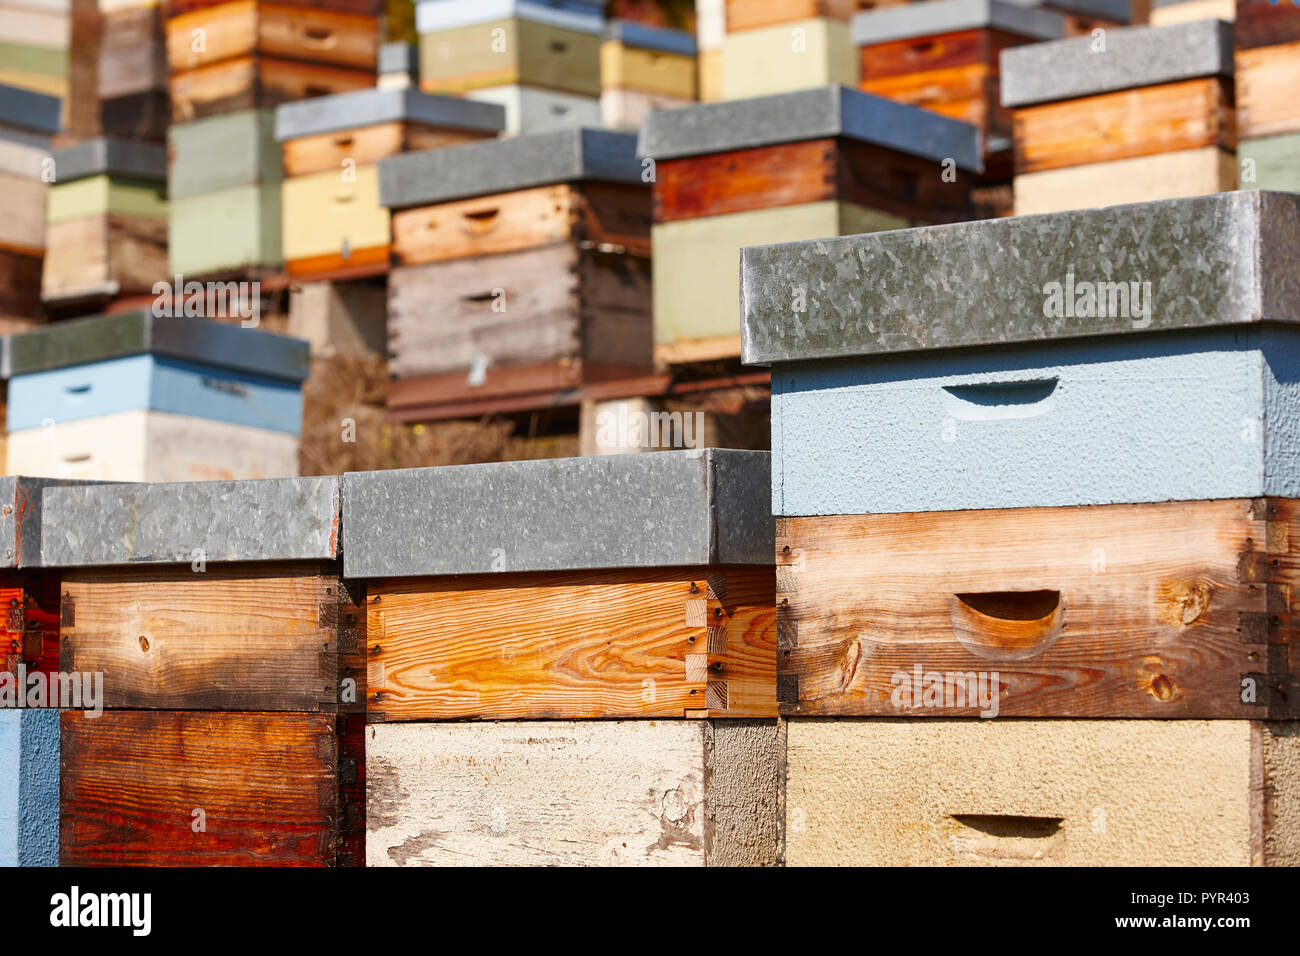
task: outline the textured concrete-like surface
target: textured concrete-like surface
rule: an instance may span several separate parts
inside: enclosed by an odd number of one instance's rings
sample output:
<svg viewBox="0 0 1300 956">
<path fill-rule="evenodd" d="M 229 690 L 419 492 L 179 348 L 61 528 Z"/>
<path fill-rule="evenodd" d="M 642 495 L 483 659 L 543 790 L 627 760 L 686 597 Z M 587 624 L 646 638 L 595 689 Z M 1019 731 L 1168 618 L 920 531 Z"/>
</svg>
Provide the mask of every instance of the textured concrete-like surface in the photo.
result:
<svg viewBox="0 0 1300 956">
<path fill-rule="evenodd" d="M 1300 722 L 1286 722 L 1270 722 L 1259 725 L 1256 736 L 1259 764 L 1258 773 L 1260 781 L 1267 789 L 1268 803 L 1265 816 L 1268 825 L 1263 837 L 1263 856 L 1266 866 L 1300 866 Z"/>
<path fill-rule="evenodd" d="M 636 154 L 636 137 L 632 133 L 575 127 L 441 149 L 426 150 L 395 156 L 379 162 L 381 202 L 390 209 L 431 204 L 546 185 L 586 180 L 641 183 L 643 167 Z"/>
<path fill-rule="evenodd" d="M 412 89 L 400 90 L 367 89 L 280 104 L 275 111 L 275 137 L 280 141 L 392 122 L 422 123 L 436 126 L 497 133 L 504 129 L 505 121 L 504 109 L 499 106 L 458 97 L 429 94 Z"/>
<path fill-rule="evenodd" d="M 291 381 L 305 381 L 310 369 L 308 344 L 301 340 L 221 321 L 198 318 L 154 316 L 150 311 L 140 310 L 59 322 L 9 337 L 4 378 L 146 353 L 196 361 L 208 365 L 227 367 Z"/>
<path fill-rule="evenodd" d="M 0 710 L 0 866 L 57 866 L 59 859 L 59 774 L 60 752 L 59 713 L 56 709 L 26 710 Z"/>
<path fill-rule="evenodd" d="M 706 729 L 708 761 L 705 789 L 706 825 L 706 861 L 708 866 L 780 866 L 779 839 L 782 826 L 780 800 L 780 777 L 785 755 L 785 730 L 776 720 L 719 720 L 707 722 Z"/>
<path fill-rule="evenodd" d="M 773 527 L 769 509 L 770 457 L 767 452 L 707 449 L 354 473 L 343 477 L 344 572 L 350 577 L 420 576 L 488 572 L 650 567 L 715 564 L 770 564 L 773 559 Z"/>
<path fill-rule="evenodd" d="M 1004 106 L 1020 106 L 1079 97 L 1206 76 L 1232 76 L 1234 63 L 1232 24 L 1216 20 L 1200 20 L 1163 27 L 1140 26 L 1106 30 L 1104 51 L 1099 51 L 1092 36 L 1023 45 L 1001 51 L 1001 101 Z"/>
<path fill-rule="evenodd" d="M 973 126 L 928 111 L 846 87 L 833 85 L 791 92 L 652 113 L 646 118 L 637 146 L 639 155 L 661 160 L 751 148 L 779 143 L 833 137 L 852 138 L 938 161 L 951 157 L 960 168 L 978 170 L 982 163 L 979 131 Z"/>
<path fill-rule="evenodd" d="M 42 557 L 48 567 L 169 563 L 293 560 L 336 558 L 339 544 L 339 477 L 308 477 L 264 480 L 141 485 L 100 485 L 46 488 L 43 495 Z"/>
<path fill-rule="evenodd" d="M 366 727 L 367 859 L 367 866 L 450 865 L 703 865 L 705 861 L 705 727 L 698 721 L 539 722 L 378 724 Z"/>
<path fill-rule="evenodd" d="M 993 29 L 1041 40 L 1059 39 L 1065 35 L 1065 19 L 1060 13 L 1034 6 L 996 0 L 928 0 L 928 2 L 881 8 L 857 13 L 851 22 L 853 42 L 858 46 L 871 45 L 902 39 L 973 29 Z"/>
<path fill-rule="evenodd" d="M 1079 505 L 1300 494 L 1300 329 L 1267 327 L 872 359 L 853 362 L 783 364 L 773 371 L 773 514 L 791 516 Z"/>
<path fill-rule="evenodd" d="M 752 364 L 1255 322 L 1300 320 L 1300 195 L 1251 191 L 1139 204 L 745 248 L 742 253 L 743 360 Z M 1122 314 L 1107 318 L 1047 315 L 1050 284 L 1065 283 L 1071 271 L 1079 282 L 1151 282 L 1153 305 L 1149 325 Z"/>
<path fill-rule="evenodd" d="M 109 137 L 97 137 L 53 152 L 55 183 L 66 182 L 95 175 L 106 174 L 117 178 L 161 182 L 167 179 L 167 148 L 161 145 Z"/>
<path fill-rule="evenodd" d="M 1272 777 L 1262 781 L 1258 754 L 1265 725 L 1251 721 L 1033 720 L 797 720 L 788 721 L 786 851 L 788 865 L 1127 865 L 1244 866 L 1261 862 L 1261 841 L 1275 862 L 1295 859 L 1296 736 L 1268 741 Z M 1264 823 L 1264 784 L 1274 789 L 1270 802 L 1286 812 Z"/>
</svg>

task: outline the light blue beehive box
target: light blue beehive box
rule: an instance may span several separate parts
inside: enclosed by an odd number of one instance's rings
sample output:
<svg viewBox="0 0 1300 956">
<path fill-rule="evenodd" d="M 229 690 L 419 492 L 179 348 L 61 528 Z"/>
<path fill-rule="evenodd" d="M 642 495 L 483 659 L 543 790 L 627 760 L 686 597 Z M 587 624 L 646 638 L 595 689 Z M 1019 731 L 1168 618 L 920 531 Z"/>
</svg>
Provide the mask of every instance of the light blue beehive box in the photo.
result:
<svg viewBox="0 0 1300 956">
<path fill-rule="evenodd" d="M 745 361 L 772 366 L 773 513 L 785 516 L 882 513 L 1300 495 L 1300 275 L 1300 195 L 1240 191 L 1200 198 L 749 248 L 742 254 Z M 1115 286 L 1102 286 L 1107 314 L 1088 314 L 1085 283 L 1125 283 L 1131 296 L 1126 311 Z M 1064 308 L 1065 291 L 1072 291 L 1076 309 Z"/>
</svg>

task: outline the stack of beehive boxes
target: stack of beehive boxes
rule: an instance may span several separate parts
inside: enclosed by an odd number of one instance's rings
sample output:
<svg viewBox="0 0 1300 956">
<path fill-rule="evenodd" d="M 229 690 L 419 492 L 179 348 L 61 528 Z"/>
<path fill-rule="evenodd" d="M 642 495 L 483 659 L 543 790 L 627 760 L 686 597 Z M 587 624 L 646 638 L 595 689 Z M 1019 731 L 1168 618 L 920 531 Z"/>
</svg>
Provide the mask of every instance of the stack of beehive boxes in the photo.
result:
<svg viewBox="0 0 1300 956">
<path fill-rule="evenodd" d="M 69 0 L 0 0 L 0 83 L 56 97 L 66 101 L 68 94 L 70 23 L 71 6 Z"/>
<path fill-rule="evenodd" d="M 1251 0 L 1238 0 L 1235 30 L 1239 179 L 1242 188 L 1261 188 L 1300 192 L 1300 106 L 1294 93 L 1300 88 L 1300 4 Z"/>
<path fill-rule="evenodd" d="M 706 361 L 735 360 L 740 356 L 739 274 L 736 265 L 741 246 L 858 233 L 971 218 L 969 173 L 979 168 L 978 130 L 968 124 L 838 85 L 748 100 L 709 104 L 650 114 L 642 130 L 638 152 L 654 160 L 654 330 L 656 363 L 661 367 Z"/>
<path fill-rule="evenodd" d="M 953 117 L 976 126 L 982 133 L 984 169 L 975 179 L 975 202 L 979 219 L 1011 214 L 1013 207 L 1011 184 L 1013 169 L 1011 112 L 1000 104 L 999 57 L 1001 50 L 1038 41 L 1063 38 L 1067 30 L 1066 18 L 1054 11 L 997 0 L 933 0 L 859 13 L 852 21 L 853 40 L 860 50 L 861 90 Z"/>
<path fill-rule="evenodd" d="M 199 318 L 159 318 L 147 312 L 126 312 L 54 324 L 8 339 L 8 471 L 12 474 L 117 481 L 175 481 L 296 476 L 302 413 L 301 383 L 307 373 L 308 359 L 306 342 Z"/>
<path fill-rule="evenodd" d="M 59 101 L 52 97 L 13 87 L 0 86 L 0 190 L 5 195 L 6 215 L 0 218 L 0 330 L 11 331 L 31 324 L 41 317 L 41 275 L 46 244 L 46 212 L 48 183 L 52 175 L 50 143 L 59 126 Z"/>
<path fill-rule="evenodd" d="M 1300 832 L 1288 808 L 1300 795 L 1300 740 L 1292 610 L 1297 540 L 1297 345 L 1294 275 L 1300 196 L 1236 191 L 1215 196 L 747 249 L 743 261 L 747 360 L 773 367 L 773 509 L 776 519 L 779 699 L 788 721 L 786 858 L 790 864 L 1285 864 L 1300 861 Z M 790 286 L 807 288 L 806 311 L 791 312 Z"/>
<path fill-rule="evenodd" d="M 774 0 L 758 3 L 747 0 L 727 0 L 725 7 L 725 33 L 721 48 L 721 100 L 743 99 L 834 84 L 856 87 L 859 81 L 859 65 L 848 22 L 863 5 L 861 0 Z"/>
<path fill-rule="evenodd" d="M 47 216 L 47 252 L 43 262 L 41 293 L 48 311 L 72 315 L 92 313 L 119 299 L 150 294 L 156 282 L 166 275 L 167 243 L 166 152 L 161 145 L 111 137 L 97 137 L 54 152 Z"/>
<path fill-rule="evenodd" d="M 1015 210 L 1018 215 L 1199 195 L 1235 188 L 1237 135 L 1234 105 L 1232 25 L 1215 19 L 1165 27 L 1137 27 L 1107 31 L 1101 48 L 1090 36 L 1019 47 L 1002 51 L 1002 103 L 1014 109 Z"/>
<path fill-rule="evenodd" d="M 41 491 L 52 482 L 43 479 L 0 477 L 0 605 L 6 614 L 0 635 L 0 866 L 53 866 L 59 863 L 59 705 L 78 706 L 83 702 L 63 697 L 62 683 L 53 689 L 49 678 L 60 670 L 59 631 L 59 572 L 41 567 Z"/>
<path fill-rule="evenodd" d="M 62 667 L 65 671 L 102 675 L 102 714 L 63 712 L 61 723 L 60 860 L 65 865 L 360 865 L 364 858 L 364 609 L 361 595 L 342 579 L 339 558 L 339 477 L 143 486 L 115 485 L 45 489 L 42 551 L 46 566 L 61 568 Z"/>
<path fill-rule="evenodd" d="M 611 21 L 607 27 L 601 49 L 601 106 L 604 125 L 614 128 L 638 129 L 647 113 L 656 109 L 669 109 L 691 104 L 697 100 L 696 41 L 690 34 L 682 31 L 646 26 L 630 21 Z"/>
<path fill-rule="evenodd" d="M 71 46 L 68 85 L 67 125 L 69 136 L 79 139 L 109 136 L 148 142 L 164 142 L 170 117 L 166 52 L 164 41 L 165 7 L 157 0 L 72 0 Z"/>
<path fill-rule="evenodd" d="M 390 157 L 379 164 L 381 202 L 392 211 L 394 266 L 389 276 L 388 301 L 390 370 L 389 409 L 407 422 L 578 403 L 583 389 L 596 383 L 645 374 L 651 364 L 650 273 L 650 193 L 631 133 L 574 128 Z"/>
<path fill-rule="evenodd" d="M 777 857 L 779 735 L 775 717 L 775 628 L 767 453 L 710 450 L 348 474 L 344 478 L 344 568 L 346 577 L 367 582 L 367 864 L 371 865 L 772 865 Z"/>
<path fill-rule="evenodd" d="M 280 149 L 274 138 L 273 107 L 289 101 L 374 87 L 381 39 L 377 0 L 341 0 L 318 7 L 302 2 L 267 3 L 255 0 L 212 3 L 207 0 L 184 0 L 170 5 L 167 38 L 173 125 L 168 132 L 171 151 L 170 272 L 196 278 L 235 276 L 275 279 L 282 269 L 280 194 Z"/>
<path fill-rule="evenodd" d="M 498 104 L 505 108 L 507 129 L 511 134 L 540 132 L 568 126 L 599 126 L 601 82 L 600 46 L 605 24 L 600 0 L 422 0 L 416 6 L 416 24 L 420 37 L 420 87 L 424 92 L 454 94 Z"/>
</svg>

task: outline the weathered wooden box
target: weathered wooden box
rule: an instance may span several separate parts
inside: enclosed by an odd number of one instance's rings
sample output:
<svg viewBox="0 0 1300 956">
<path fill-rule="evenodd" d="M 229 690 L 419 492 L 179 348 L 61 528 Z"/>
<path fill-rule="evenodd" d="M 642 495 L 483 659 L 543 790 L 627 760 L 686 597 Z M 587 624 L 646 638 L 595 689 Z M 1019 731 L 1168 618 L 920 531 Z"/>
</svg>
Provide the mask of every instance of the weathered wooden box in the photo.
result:
<svg viewBox="0 0 1300 956">
<path fill-rule="evenodd" d="M 555 394 L 594 382 L 644 373 L 651 365 L 649 228 L 650 196 L 632 134 L 572 128 L 500 141 L 397 156 L 379 163 L 382 203 L 392 210 L 394 266 L 389 279 L 389 370 L 396 379 L 389 393 L 389 408 L 399 415 L 418 418 L 455 411 L 461 414 L 475 401 L 552 404 Z"/>
<path fill-rule="evenodd" d="M 176 74 L 225 61 L 253 55 L 331 65 L 375 72 L 382 35 L 377 16 L 321 8 L 300 4 L 270 3 L 259 0 L 233 0 L 169 16 L 166 26 L 166 46 L 169 69 Z"/>
<path fill-rule="evenodd" d="M 426 92 L 459 94 L 482 88 L 517 84 L 597 98 L 601 92 L 600 49 L 604 20 L 598 11 L 567 9 L 514 0 L 439 0 L 416 5 L 416 27 L 420 37 L 420 87 Z"/>
<path fill-rule="evenodd" d="M 58 323 L 9 340 L 8 467 L 54 477 L 117 480 L 191 480 L 226 477 L 276 477 L 297 474 L 296 450 L 302 412 L 301 383 L 307 372 L 307 343 L 201 318 L 163 318 L 139 311 Z"/>
<path fill-rule="evenodd" d="M 982 133 L 986 172 L 995 172 L 1000 179 L 1011 177 L 1011 110 L 1000 105 L 999 58 L 1001 50 L 1029 43 L 1060 38 L 1066 34 L 1065 17 L 1051 10 L 991 0 L 938 0 L 926 3 L 892 6 L 858 14 L 852 21 L 853 39 L 860 56 L 861 90 L 950 116 L 976 126 Z"/>
<path fill-rule="evenodd" d="M 187 278 L 260 277 L 277 274 L 283 267 L 281 183 L 276 181 L 234 187 L 188 196 L 170 201 L 168 212 L 168 274 L 178 274 Z"/>
<path fill-rule="evenodd" d="M 102 302 L 124 295 L 149 293 L 161 276 L 166 275 L 167 240 L 166 151 L 159 145 L 102 137 L 55 152 L 53 159 L 54 176 L 48 195 L 47 249 L 43 264 L 42 297 L 47 303 L 87 302 L 87 312 Z"/>
<path fill-rule="evenodd" d="M 109 710 L 93 720 L 78 712 L 64 712 L 61 722 L 60 863 L 72 866 L 344 866 L 364 863 L 364 780 L 362 724 L 355 716 L 321 713 L 256 713 L 171 710 Z"/>
<path fill-rule="evenodd" d="M 284 102 L 369 88 L 375 85 L 375 70 L 343 67 L 328 64 L 257 55 L 232 58 L 171 75 L 169 86 L 173 123 L 187 123 L 197 119 L 247 109 L 270 109 Z"/>
<path fill-rule="evenodd" d="M 286 179 L 282 187 L 283 253 L 291 276 L 336 275 L 344 271 L 387 272 L 390 252 L 390 219 L 388 209 L 380 203 L 377 161 L 408 151 L 434 149 L 492 137 L 504 129 L 504 109 L 495 105 L 414 91 L 371 90 L 281 105 L 276 112 L 276 135 L 282 146 Z"/>
<path fill-rule="evenodd" d="M 0 189 L 5 196 L 6 215 L 0 218 L 0 320 L 30 320 L 40 316 L 40 276 L 46 239 L 46 214 L 51 135 L 59 129 L 59 101 L 52 97 L 9 86 L 0 86 Z"/>
<path fill-rule="evenodd" d="M 740 100 L 820 87 L 831 84 L 855 87 L 859 84 L 860 69 L 848 21 L 822 16 L 735 32 L 729 28 L 721 48 L 721 95 L 723 100 Z"/>
<path fill-rule="evenodd" d="M 372 866 L 779 866 L 778 769 L 783 760 L 784 738 L 774 721 L 719 721 L 653 721 L 507 722 L 380 725 L 368 728 L 367 865 Z"/>
<path fill-rule="evenodd" d="M 1300 197 L 1284 193 L 1232 192 L 1213 196 L 743 250 L 746 362 L 773 365 L 774 514 L 789 516 L 856 514 L 1300 495 L 1294 426 L 1300 344 L 1293 271 Z M 803 312 L 790 312 L 790 286 L 807 289 Z"/>
<path fill-rule="evenodd" d="M 779 679 L 781 712 L 790 716 L 1207 718 L 1294 719 L 1300 711 L 1300 680 L 1289 652 L 1293 642 L 1291 596 L 1300 568 L 1300 503 L 1293 499 L 1256 498 L 1106 506 L 778 518 Z"/>
<path fill-rule="evenodd" d="M 155 1 L 109 8 L 97 0 L 72 0 L 69 61 L 68 134 L 80 140 L 104 135 L 151 142 L 164 142 L 170 115 L 167 88 L 167 67 L 164 31 L 166 8 Z"/>
<path fill-rule="evenodd" d="M 1234 32 L 1235 44 L 1238 50 L 1289 43 L 1300 41 L 1300 7 L 1293 3 L 1268 0 L 1236 0 Z"/>
<path fill-rule="evenodd" d="M 344 476 L 344 574 L 368 580 L 369 721 L 728 717 L 762 717 L 774 715 L 776 634 L 768 495 L 768 453 L 713 449 L 350 474 Z"/>
<path fill-rule="evenodd" d="M 978 132 L 970 125 L 844 87 L 830 87 L 740 102 L 711 104 L 649 114 L 637 150 L 654 161 L 654 328 L 656 363 L 663 365 L 738 357 L 740 350 L 739 277 L 736 261 L 742 246 L 901 228 L 919 223 L 960 221 L 971 217 L 969 171 L 979 168 Z"/>
<path fill-rule="evenodd" d="M 647 113 L 654 109 L 669 109 L 689 104 L 697 100 L 696 47 L 694 36 L 686 32 L 645 26 L 631 21 L 618 20 L 607 24 L 601 48 L 601 107 L 604 125 L 615 128 L 638 129 Z"/>
<path fill-rule="evenodd" d="M 1291 94 L 1300 84 L 1300 38 L 1290 42 L 1240 49 L 1235 54 L 1238 135 L 1245 139 L 1300 133 L 1300 107 Z"/>
<path fill-rule="evenodd" d="M 1294 722 L 1165 720 L 905 720 L 797 719 L 786 722 L 788 738 L 784 779 L 786 860 L 788 866 L 1201 866 L 1298 865 L 1300 838 L 1291 808 L 1300 796 L 1300 739 Z"/>
<path fill-rule="evenodd" d="M 1232 26 L 1213 19 L 1160 28 L 1138 27 L 1108 31 L 1104 56 L 1093 51 L 1093 39 L 1086 37 L 1006 49 L 1002 55 L 1002 103 L 1014 109 L 1016 214 L 1032 214 L 1208 194 L 1235 188 L 1237 127 L 1233 81 Z"/>
</svg>

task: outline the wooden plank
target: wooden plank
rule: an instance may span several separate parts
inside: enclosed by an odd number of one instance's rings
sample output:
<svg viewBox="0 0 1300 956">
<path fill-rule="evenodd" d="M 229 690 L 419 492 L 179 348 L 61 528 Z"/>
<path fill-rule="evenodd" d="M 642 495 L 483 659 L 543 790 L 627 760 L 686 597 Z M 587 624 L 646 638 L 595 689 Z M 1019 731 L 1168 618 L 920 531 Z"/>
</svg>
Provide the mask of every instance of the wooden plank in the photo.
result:
<svg viewBox="0 0 1300 956">
<path fill-rule="evenodd" d="M 106 711 L 94 719 L 66 710 L 61 718 L 60 862 L 65 865 L 292 865 L 325 866 L 360 863 L 349 835 L 362 823 L 361 811 L 348 803 L 359 768 L 339 737 L 348 733 L 349 717 L 335 715 L 150 711 Z"/>
<path fill-rule="evenodd" d="M 872 0 L 726 0 L 725 10 L 726 26 L 728 32 L 740 31 L 778 25 L 815 17 L 827 17 L 848 22 L 855 13 L 893 4 L 876 2 Z"/>
<path fill-rule="evenodd" d="M 367 866 L 563 865 L 702 866 L 706 863 L 706 788 L 710 785 L 705 742 L 708 726 L 701 722 L 584 722 L 570 723 L 401 724 L 369 727 Z M 744 806 L 772 799 L 756 786 L 740 789 Z"/>
<path fill-rule="evenodd" d="M 279 0 L 280 5 L 290 7 L 299 7 L 306 6 L 339 11 L 368 16 L 378 16 L 382 14 L 384 5 L 382 0 Z M 224 4 L 229 0 L 168 0 L 167 6 L 170 16 L 176 16 Z"/>
<path fill-rule="evenodd" d="M 996 77 L 1000 68 L 1001 50 L 1036 41 L 1019 35 L 1000 30 L 977 28 L 908 38 L 859 47 L 861 74 L 864 86 L 868 82 L 937 70 L 984 64 Z"/>
<path fill-rule="evenodd" d="M 1000 105 L 998 80 L 984 64 L 967 65 L 875 80 L 864 80 L 860 88 L 867 92 L 934 112 L 978 126 L 987 136 L 1010 137 L 1012 130 L 1012 110 Z"/>
<path fill-rule="evenodd" d="M 722 716 L 772 716 L 775 711 L 775 613 L 771 599 L 774 577 L 771 568 L 719 567 L 474 575 L 445 578 L 401 579 L 372 583 L 369 600 L 369 719 L 411 720 Z"/>
<path fill-rule="evenodd" d="M 788 715 L 972 716 L 990 708 L 956 697 L 961 674 L 988 675 L 999 689 L 998 713 L 1006 716 L 1283 719 L 1295 716 L 1297 681 L 1286 651 L 1292 639 L 1290 595 L 1300 558 L 1300 505 L 1276 498 L 1152 504 L 780 519 L 777 526 L 779 659 L 781 710 Z M 911 691 L 915 669 L 941 678 L 945 702 L 916 703 Z M 1253 689 L 1255 700 L 1243 700 L 1244 688 Z"/>
<path fill-rule="evenodd" d="M 1215 145 L 1235 152 L 1236 138 L 1232 81 L 1214 76 L 1016 109 L 1013 117 L 1017 174 Z"/>
<path fill-rule="evenodd" d="M 167 274 L 167 220 L 152 216 L 114 214 L 91 216 L 48 223 L 47 247 L 41 287 L 42 295 L 48 299 L 71 297 L 115 285 L 112 295 L 150 292 L 160 276 Z"/>
<path fill-rule="evenodd" d="M 364 677 L 357 671 L 365 632 L 357 626 L 357 613 L 347 614 L 349 598 L 335 567 L 314 563 L 213 565 L 197 571 L 192 567 L 78 569 L 64 573 L 62 591 L 63 639 L 61 657 L 64 672 L 99 672 L 105 675 L 104 707 L 119 709 L 236 710 L 330 712 L 364 708 Z M 343 681 L 353 682 L 344 695 Z"/>
<path fill-rule="evenodd" d="M 1236 15 L 1234 29 L 1234 42 L 1238 51 L 1251 48 L 1296 42 L 1300 42 L 1300 5 L 1288 2 L 1273 2 L 1269 0 L 1236 0 Z"/>
<path fill-rule="evenodd" d="M 438 127 L 415 123 L 392 122 L 349 130 L 332 132 L 288 141 L 282 144 L 285 176 L 294 177 L 329 170 L 342 170 L 344 160 L 353 160 L 357 165 L 372 164 L 384 158 L 404 152 L 453 146 L 489 137 L 481 132 Z"/>
<path fill-rule="evenodd" d="M 696 57 L 628 46 L 615 40 L 607 40 L 600 47 L 601 79 L 603 89 L 626 89 L 677 97 L 687 101 L 694 101 L 697 94 Z"/>
<path fill-rule="evenodd" d="M 664 223 L 833 200 L 847 202 L 895 216 L 927 222 L 954 221 L 970 218 L 969 181 L 964 172 L 957 172 L 954 182 L 945 182 L 934 162 L 866 143 L 833 139 L 821 139 L 659 162 L 654 189 L 655 222 Z"/>
<path fill-rule="evenodd" d="M 377 18 L 329 10 L 258 2 L 254 0 L 237 0 L 169 17 L 166 28 L 166 48 L 169 68 L 176 73 L 256 53 L 278 57 L 373 70 L 377 67 L 378 49 L 381 41 Z"/>
<path fill-rule="evenodd" d="M 0 314 L 13 318 L 38 318 L 43 315 L 40 295 L 43 258 L 39 249 L 0 248 Z"/>
<path fill-rule="evenodd" d="M 1295 91 L 1300 88 L 1300 40 L 1290 43 L 1259 47 L 1237 51 L 1236 64 L 1239 134 L 1243 139 L 1300 132 L 1300 106 L 1296 103 Z"/>
<path fill-rule="evenodd" d="M 515 252 L 567 240 L 621 248 L 647 257 L 650 253 L 650 191 L 643 186 L 593 182 L 574 185 L 560 184 L 399 211 L 393 214 L 394 253 L 399 264 L 413 265 L 508 252 Z"/>
<path fill-rule="evenodd" d="M 47 183 L 41 180 L 0 171 L 0 194 L 5 196 L 4 214 L 0 219 L 0 245 L 42 249 L 45 245 Z"/>
<path fill-rule="evenodd" d="M 327 279 L 337 281 L 372 277 L 386 274 L 390 267 L 391 245 L 383 245 L 353 250 L 345 257 L 341 252 L 294 258 L 286 262 L 286 271 L 292 278 L 308 277 L 318 280 Z"/>
<path fill-rule="evenodd" d="M 462 94 L 473 90 L 517 83 L 594 97 L 600 94 L 600 36 L 527 19 L 513 18 L 480 23 L 438 31 L 436 41 L 427 41 L 420 44 L 420 88 L 426 92 Z"/>
<path fill-rule="evenodd" d="M 173 123 L 184 123 L 208 116 L 254 108 L 271 108 L 283 102 L 368 88 L 374 85 L 373 72 L 304 62 L 258 56 L 232 59 L 171 75 L 169 83 Z"/>
</svg>

